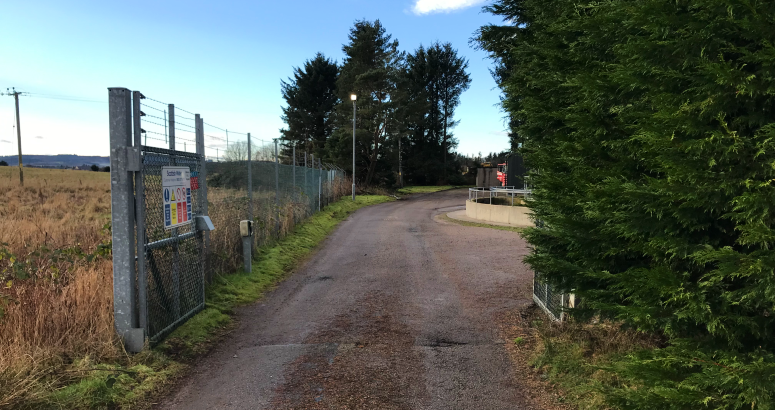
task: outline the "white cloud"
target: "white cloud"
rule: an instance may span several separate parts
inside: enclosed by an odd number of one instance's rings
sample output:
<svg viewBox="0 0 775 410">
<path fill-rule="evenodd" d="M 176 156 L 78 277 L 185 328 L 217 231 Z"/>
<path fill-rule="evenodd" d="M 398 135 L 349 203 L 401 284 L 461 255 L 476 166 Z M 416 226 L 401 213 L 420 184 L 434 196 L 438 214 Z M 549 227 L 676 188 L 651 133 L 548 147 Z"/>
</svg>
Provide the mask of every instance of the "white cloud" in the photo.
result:
<svg viewBox="0 0 775 410">
<path fill-rule="evenodd" d="M 419 15 L 443 12 L 449 12 L 474 6 L 484 3 L 488 0 L 417 0 L 412 9 L 414 13 Z"/>
</svg>

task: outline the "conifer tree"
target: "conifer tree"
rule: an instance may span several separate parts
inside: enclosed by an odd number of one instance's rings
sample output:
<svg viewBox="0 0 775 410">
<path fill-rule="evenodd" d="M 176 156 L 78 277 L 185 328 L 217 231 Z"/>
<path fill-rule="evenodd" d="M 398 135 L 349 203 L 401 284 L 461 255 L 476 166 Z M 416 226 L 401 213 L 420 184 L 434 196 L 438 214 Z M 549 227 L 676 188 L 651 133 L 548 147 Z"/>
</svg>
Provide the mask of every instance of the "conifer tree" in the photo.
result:
<svg viewBox="0 0 775 410">
<path fill-rule="evenodd" d="M 373 22 L 362 20 L 355 23 L 349 34 L 349 41 L 342 48 L 345 55 L 337 83 L 338 94 L 340 102 L 337 108 L 337 128 L 331 148 L 330 153 L 343 168 L 351 170 L 352 144 L 352 107 L 351 94 L 357 94 L 356 158 L 357 177 L 367 185 L 371 184 L 379 172 L 393 168 L 381 161 L 393 144 L 387 144 L 390 123 L 395 120 L 398 69 L 403 56 L 398 49 L 398 41 L 388 34 L 379 20 Z"/>
<path fill-rule="evenodd" d="M 407 159 L 407 177 L 413 184 L 435 184 L 444 181 L 448 170 L 447 157 L 458 143 L 449 130 L 458 124 L 454 119 L 454 112 L 460 101 L 460 96 L 470 85 L 470 77 L 466 71 L 468 62 L 458 55 L 449 43 L 441 44 L 437 42 L 426 48 L 421 46 L 414 52 L 407 55 L 401 74 L 403 94 L 401 105 L 406 108 L 402 120 L 409 137 L 411 154 Z"/>
<path fill-rule="evenodd" d="M 447 183 L 448 168 L 447 159 L 450 149 L 457 146 L 457 141 L 449 130 L 459 123 L 454 120 L 454 111 L 459 104 L 462 93 L 469 88 L 471 81 L 470 77 L 466 70 L 468 66 L 467 60 L 457 55 L 457 50 L 453 49 L 450 43 L 440 44 L 435 42 L 429 50 L 429 55 L 435 58 L 438 62 L 438 81 L 439 102 L 443 127 L 442 145 L 443 149 L 443 183 Z"/>
<path fill-rule="evenodd" d="M 326 144 L 334 129 L 334 120 L 333 111 L 339 100 L 336 91 L 336 83 L 338 75 L 338 65 L 318 52 L 314 58 L 305 62 L 303 68 L 294 68 L 293 77 L 287 82 L 281 81 L 282 93 L 287 105 L 283 110 L 282 118 L 287 126 L 281 132 L 284 143 L 284 149 L 288 155 L 291 147 L 295 144 L 297 152 L 309 152 L 319 158 L 323 158 L 326 152 Z"/>
<path fill-rule="evenodd" d="M 770 208 L 775 196 L 775 90 L 771 68 L 775 65 L 775 2 L 733 0 L 662 1 L 658 0 L 613 0 L 584 4 L 569 0 L 499 0 L 485 9 L 505 19 L 508 24 L 484 26 L 477 35 L 478 44 L 497 59 L 496 77 L 504 92 L 503 105 L 515 122 L 528 166 L 538 171 L 532 175 L 534 191 L 531 206 L 542 227 L 525 233 L 534 250 L 527 260 L 540 275 L 559 288 L 580 294 L 585 302 L 574 314 L 581 317 L 595 314 L 615 318 L 644 331 L 664 334 L 670 342 L 666 347 L 634 355 L 616 364 L 618 374 L 636 382 L 631 388 L 606 386 L 610 404 L 620 408 L 654 409 L 739 408 L 775 408 L 775 390 L 775 215 Z"/>
</svg>

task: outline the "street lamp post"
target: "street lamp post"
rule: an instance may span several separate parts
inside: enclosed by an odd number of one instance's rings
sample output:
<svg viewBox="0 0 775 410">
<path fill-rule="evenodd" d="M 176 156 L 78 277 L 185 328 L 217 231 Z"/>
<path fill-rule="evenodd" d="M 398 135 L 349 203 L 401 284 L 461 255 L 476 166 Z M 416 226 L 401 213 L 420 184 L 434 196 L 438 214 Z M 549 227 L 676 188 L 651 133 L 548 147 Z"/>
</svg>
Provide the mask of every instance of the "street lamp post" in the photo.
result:
<svg viewBox="0 0 775 410">
<path fill-rule="evenodd" d="M 352 161 L 353 159 L 352 172 L 352 200 L 355 201 L 355 149 L 356 143 L 355 145 L 356 139 L 356 101 L 357 97 L 355 94 L 351 94 L 351 99 L 353 103 L 353 154 Z"/>
</svg>

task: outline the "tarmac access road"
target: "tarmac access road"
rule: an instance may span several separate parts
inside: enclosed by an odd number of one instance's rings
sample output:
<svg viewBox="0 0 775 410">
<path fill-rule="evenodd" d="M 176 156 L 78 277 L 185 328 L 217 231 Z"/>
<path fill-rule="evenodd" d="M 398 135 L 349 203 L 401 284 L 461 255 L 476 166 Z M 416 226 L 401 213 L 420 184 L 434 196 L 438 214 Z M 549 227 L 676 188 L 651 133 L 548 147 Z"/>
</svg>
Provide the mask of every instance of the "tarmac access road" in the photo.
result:
<svg viewBox="0 0 775 410">
<path fill-rule="evenodd" d="M 533 274 L 521 261 L 529 248 L 517 233 L 478 227 L 466 227 L 433 217 L 463 206 L 467 197 L 466 189 L 412 196 L 407 199 L 360 209 L 341 224 L 312 257 L 263 299 L 238 311 L 238 328 L 221 341 L 214 351 L 200 361 L 159 408 L 175 409 L 525 409 L 518 375 L 508 356 L 499 331 L 499 321 L 508 312 L 531 303 L 529 288 Z"/>
</svg>

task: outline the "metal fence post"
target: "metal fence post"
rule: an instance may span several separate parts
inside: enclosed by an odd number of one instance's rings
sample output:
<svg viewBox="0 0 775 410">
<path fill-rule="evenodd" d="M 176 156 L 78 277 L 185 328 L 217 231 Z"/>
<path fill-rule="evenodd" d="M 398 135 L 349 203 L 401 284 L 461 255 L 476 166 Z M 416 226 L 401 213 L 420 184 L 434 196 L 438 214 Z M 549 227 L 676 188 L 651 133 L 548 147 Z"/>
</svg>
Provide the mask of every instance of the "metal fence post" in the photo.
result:
<svg viewBox="0 0 775 410">
<path fill-rule="evenodd" d="M 128 169 L 127 159 L 132 143 L 132 119 L 130 90 L 124 88 L 109 88 L 109 124 L 111 179 L 111 203 L 113 267 L 114 311 L 115 328 L 129 352 L 140 352 L 144 345 L 144 335 L 142 329 L 137 328 L 135 296 L 136 275 L 135 262 L 134 207 L 132 174 Z"/>
<path fill-rule="evenodd" d="M 275 202 L 277 217 L 276 225 L 275 229 L 277 237 L 279 238 L 280 232 L 280 217 L 279 194 L 279 163 L 278 140 L 274 138 L 275 148 Z"/>
<path fill-rule="evenodd" d="M 314 190 L 313 186 L 314 182 L 314 177 L 315 159 L 314 154 L 310 154 L 310 163 L 311 161 L 310 171 L 312 174 L 312 180 L 310 184 L 310 192 L 309 201 L 310 209 L 311 213 L 314 213 Z"/>
<path fill-rule="evenodd" d="M 198 179 L 199 188 L 198 199 L 200 206 L 201 214 L 205 216 L 209 215 L 208 205 L 207 186 L 206 155 L 204 141 L 204 121 L 199 114 L 195 114 L 196 138 L 196 153 L 201 155 L 200 160 L 201 162 Z M 202 241 L 202 252 L 200 252 L 200 258 L 203 268 L 203 281 L 207 283 L 212 281 L 212 273 L 207 265 L 207 254 L 210 248 L 210 231 L 204 231 Z M 203 282 L 202 291 L 202 300 L 205 301 L 205 287 Z"/>
<path fill-rule="evenodd" d="M 318 210 L 319 212 L 322 208 L 322 160 L 319 159 L 319 176 L 318 197 Z"/>
<path fill-rule="evenodd" d="M 295 143 L 292 148 L 292 157 L 293 155 L 292 168 L 293 188 L 294 196 L 294 200 L 295 202 L 296 194 L 296 159 L 295 155 L 296 151 Z"/>
<path fill-rule="evenodd" d="M 304 169 L 305 167 L 304 174 L 304 183 L 303 190 L 305 195 L 307 195 L 308 186 L 307 177 L 308 168 L 307 159 L 307 153 L 305 150 L 304 159 Z"/>
<path fill-rule="evenodd" d="M 181 316 L 180 302 L 180 262 L 178 236 L 178 228 L 171 229 L 171 236 L 175 238 L 175 240 L 172 246 L 173 252 L 172 270 L 173 300 L 173 312 L 175 319 Z M 176 147 L 175 135 L 176 133 L 175 112 L 174 104 L 168 104 L 168 109 L 170 113 L 169 122 L 169 144 L 168 148 L 175 151 Z M 175 164 L 174 155 L 171 162 L 174 166 Z"/>
<path fill-rule="evenodd" d="M 248 148 L 248 156 L 247 160 L 248 172 L 248 220 L 252 222 L 249 222 L 252 224 L 254 220 L 253 211 L 253 203 L 252 180 L 252 147 L 251 134 L 247 132 Z M 251 234 L 249 237 L 250 245 L 250 250 L 249 254 L 252 262 L 252 252 L 254 245 L 254 239 L 255 235 Z"/>
<path fill-rule="evenodd" d="M 179 244 L 177 240 L 178 236 L 178 228 L 171 229 L 171 235 L 176 239 L 172 246 L 173 250 L 172 274 L 173 288 L 173 313 L 177 319 L 181 316 L 180 299 L 180 263 Z M 169 122 L 169 144 L 168 148 L 171 150 L 176 150 L 175 132 L 176 134 L 175 111 L 174 104 L 168 104 L 168 109 L 170 113 Z M 172 162 L 175 164 L 173 158 Z"/>
<path fill-rule="evenodd" d="M 133 107 L 134 139 L 137 152 L 132 154 L 137 156 L 137 162 L 140 166 L 135 173 L 135 199 L 137 263 L 137 281 L 138 327 L 147 333 L 148 328 L 147 319 L 147 278 L 145 270 L 145 261 L 146 257 L 145 246 L 145 203 L 144 182 L 141 158 L 141 145 L 142 139 L 141 130 L 141 116 L 145 114 L 141 112 L 141 99 L 146 98 L 138 91 L 133 91 Z"/>
<path fill-rule="evenodd" d="M 275 186 L 276 190 L 275 201 L 276 205 L 279 206 L 279 161 L 278 140 L 274 138 L 275 148 Z"/>
<path fill-rule="evenodd" d="M 247 161 L 248 171 L 247 175 L 248 175 L 248 220 L 253 221 L 253 207 L 252 184 L 252 149 L 251 134 L 247 132 L 248 148 L 248 156 Z"/>
</svg>

